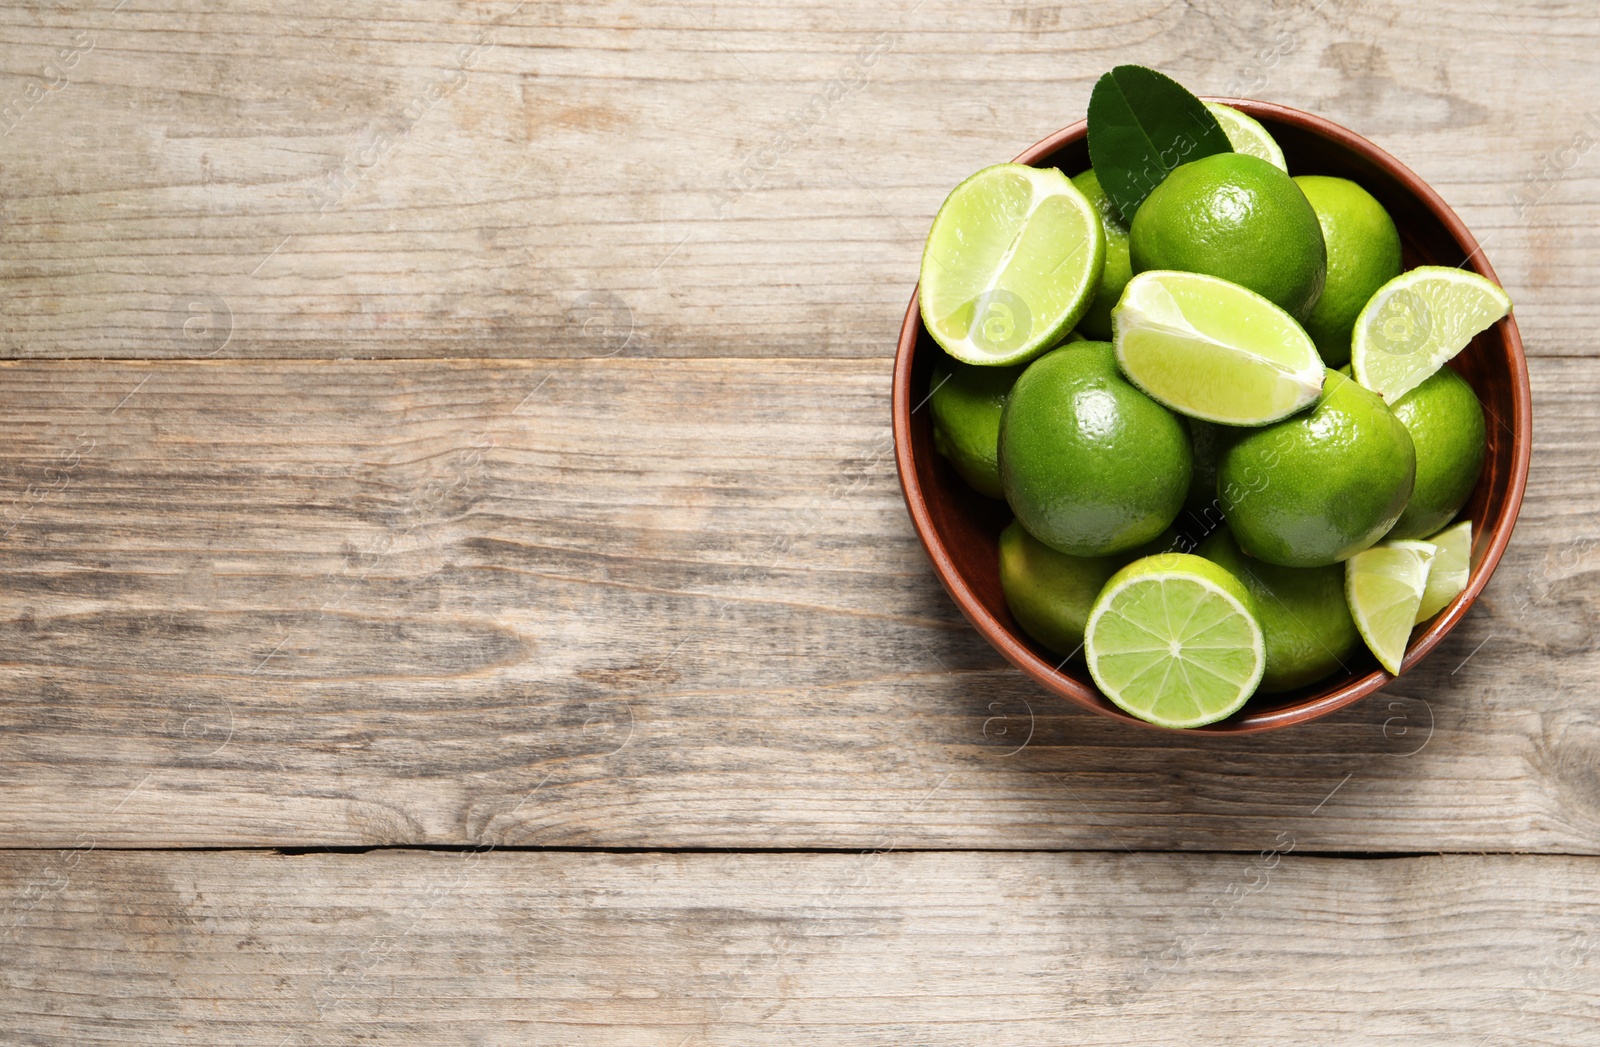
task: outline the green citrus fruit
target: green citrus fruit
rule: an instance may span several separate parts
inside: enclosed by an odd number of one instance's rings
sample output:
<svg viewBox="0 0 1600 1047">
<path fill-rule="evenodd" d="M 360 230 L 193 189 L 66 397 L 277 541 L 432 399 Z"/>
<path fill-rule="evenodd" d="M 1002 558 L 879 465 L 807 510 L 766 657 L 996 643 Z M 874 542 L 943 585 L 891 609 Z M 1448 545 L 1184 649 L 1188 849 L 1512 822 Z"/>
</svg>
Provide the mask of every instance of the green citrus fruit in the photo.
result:
<svg viewBox="0 0 1600 1047">
<path fill-rule="evenodd" d="M 1116 368 L 1112 347 L 1105 342 L 1074 342 L 1032 362 L 1013 386 L 1002 416 L 999 441 L 1000 476 L 1005 497 L 1023 527 L 1053 549 L 1079 556 L 1110 555 L 1153 539 L 1172 523 L 1187 493 L 1192 469 L 1189 437 L 1178 418 L 1126 381 Z"/>
<path fill-rule="evenodd" d="M 920 268 L 919 307 L 926 328 L 937 343 L 954 358 L 977 365 L 1003 365 L 1027 362 L 1061 341 L 1090 304 L 1102 274 L 1105 251 L 1104 233 L 1094 208 L 1060 170 L 1002 163 L 985 169 L 960 184 L 943 203 L 931 227 Z"/>
<path fill-rule="evenodd" d="M 1031 535 L 1015 520 L 1000 534 L 1000 582 L 1012 615 L 1028 635 L 1064 659 L 1073 655 L 1082 643 L 1084 627 L 1094 601 L 1110 577 L 1126 562 L 1125 557 L 1078 557 L 1056 551 Z"/>
<path fill-rule="evenodd" d="M 1138 559 L 1113 575 L 1094 604 L 1085 631 L 1084 651 L 1091 675 L 1107 698 L 1128 713 L 1163 727 L 1188 728 L 1215 722 L 1239 710 L 1254 692 L 1265 668 L 1265 646 L 1251 595 L 1239 580 L 1213 562 L 1189 554 L 1165 553 Z"/>
<path fill-rule="evenodd" d="M 1015 520 L 1001 534 L 999 541 L 1000 580 L 1010 611 L 1026 633 L 1048 649 L 1065 658 L 1076 654 L 1083 642 L 1083 631 L 1093 604 L 1112 574 L 1138 557 L 1172 550 L 1178 542 L 1176 532 L 1167 531 L 1148 543 L 1122 553 L 1101 557 L 1078 557 L 1056 551 L 1032 536 Z"/>
<path fill-rule="evenodd" d="M 1401 244 L 1395 224 L 1380 203 L 1356 183 L 1343 178 L 1308 175 L 1294 179 L 1312 206 L 1319 222 L 1327 250 L 1327 274 L 1321 295 L 1304 322 L 1327 366 L 1337 368 L 1349 361 L 1352 324 L 1375 292 L 1401 272 Z"/>
<path fill-rule="evenodd" d="M 967 483 L 981 493 L 993 498 L 1003 497 L 999 479 L 997 456 L 999 424 L 1006 397 L 1024 367 L 979 367 L 946 358 L 936 364 L 932 377 L 929 403 L 933 419 L 935 448 L 948 460 Z"/>
<path fill-rule="evenodd" d="M 1130 228 L 1130 258 L 1134 273 L 1155 269 L 1174 269 L 1219 277 L 1253 290 L 1297 317 L 1309 312 L 1323 289 L 1327 254 L 1315 210 L 1288 174 L 1259 157 L 1230 152 L 1209 156 L 1178 166 L 1153 190 L 1135 214 Z"/>
<path fill-rule="evenodd" d="M 1265 160 L 1284 171 L 1288 170 L 1283 152 L 1274 139 L 1258 121 L 1239 110 L 1218 103 L 1204 102 L 1205 106 L 1218 121 L 1235 152 L 1255 156 Z"/>
<path fill-rule="evenodd" d="M 1237 284 L 1213 276 L 1183 271 L 1155 270 L 1132 277 L 1112 314 L 1118 365 L 1129 380 L 1168 408 L 1190 417 L 1235 426 L 1257 426 L 1280 420 L 1312 404 L 1322 391 L 1324 367 L 1313 343 L 1291 316 L 1269 300 Z"/>
<path fill-rule="evenodd" d="M 1246 557 L 1225 526 L 1201 544 L 1198 554 L 1218 564 L 1240 580 L 1253 596 L 1265 643 L 1266 665 L 1259 689 L 1264 692 L 1279 692 L 1314 683 L 1345 667 L 1345 663 L 1362 642 L 1344 599 L 1345 573 L 1338 564 L 1314 568 L 1285 567 Z"/>
<path fill-rule="evenodd" d="M 1426 591 L 1427 582 L 1438 547 L 1425 541 L 1386 541 L 1353 555 L 1345 564 L 1347 601 L 1353 620 L 1370 650 L 1389 673 L 1399 675 L 1408 642 Z"/>
<path fill-rule="evenodd" d="M 1435 546 L 1436 552 L 1429 571 L 1423 597 L 1416 613 L 1415 622 L 1419 624 L 1443 610 L 1466 588 L 1470 577 L 1472 536 L 1471 521 L 1463 521 L 1429 538 L 1427 543 Z"/>
<path fill-rule="evenodd" d="M 1392 404 L 1437 371 L 1470 343 L 1471 339 L 1506 316 L 1513 305 L 1503 289 L 1477 273 L 1444 266 L 1423 266 L 1407 271 L 1382 286 L 1363 307 L 1351 332 L 1351 362 L 1354 378 Z"/>
<path fill-rule="evenodd" d="M 1283 566 L 1314 567 L 1340 562 L 1379 540 L 1400 516 L 1412 491 L 1416 469 L 1415 453 L 1407 430 L 1377 395 L 1331 369 L 1326 373 L 1324 391 L 1313 409 L 1267 428 L 1247 431 L 1226 449 L 1219 464 L 1218 492 L 1238 544 L 1249 555 Z"/>
<path fill-rule="evenodd" d="M 1072 178 L 1073 183 L 1091 203 L 1101 218 L 1106 243 L 1105 264 L 1095 297 L 1078 324 L 1079 330 L 1088 337 L 1099 340 L 1109 340 L 1112 334 L 1111 313 L 1132 273 L 1129 257 L 1129 231 L 1123 219 L 1101 186 L 1095 173 L 1090 169 Z"/>
<path fill-rule="evenodd" d="M 1416 456 L 1416 480 L 1409 503 L 1387 536 L 1392 539 L 1421 539 L 1429 537 L 1450 521 L 1467 501 L 1476 485 L 1486 455 L 1486 427 L 1482 407 L 1470 385 L 1452 369 L 1444 367 L 1397 401 L 1391 409 L 1410 433 Z"/>
</svg>

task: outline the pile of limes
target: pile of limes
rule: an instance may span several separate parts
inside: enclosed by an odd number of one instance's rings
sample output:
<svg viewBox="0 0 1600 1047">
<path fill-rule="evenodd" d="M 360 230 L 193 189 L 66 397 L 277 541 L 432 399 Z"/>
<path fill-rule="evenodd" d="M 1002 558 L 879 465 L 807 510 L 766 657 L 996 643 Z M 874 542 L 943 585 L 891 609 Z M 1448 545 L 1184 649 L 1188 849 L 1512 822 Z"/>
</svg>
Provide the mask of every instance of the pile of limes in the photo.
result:
<svg viewBox="0 0 1600 1047">
<path fill-rule="evenodd" d="M 1256 693 L 1303 688 L 1347 666 L 1363 640 L 1387 671 L 1398 674 L 1412 628 L 1445 608 L 1466 586 L 1472 544 L 1470 522 L 1449 525 L 1473 492 L 1485 457 L 1485 419 L 1473 388 L 1445 363 L 1511 309 L 1503 290 L 1474 273 L 1428 265 L 1402 273 L 1400 235 L 1383 205 L 1346 178 L 1289 174 L 1281 151 L 1263 127 L 1242 112 L 1207 103 L 1235 149 L 1175 166 L 1125 221 L 1095 176 L 1007 163 L 982 170 L 953 190 L 934 220 L 922 262 L 920 309 L 927 330 L 948 355 L 935 369 L 930 398 L 936 448 L 977 493 L 1006 500 L 1016 518 L 1000 539 L 1000 577 L 1014 619 L 1039 644 L 1066 659 L 1082 653 L 1100 690 L 1120 708 L 1160 726 L 1194 727 L 1230 716 Z"/>
</svg>

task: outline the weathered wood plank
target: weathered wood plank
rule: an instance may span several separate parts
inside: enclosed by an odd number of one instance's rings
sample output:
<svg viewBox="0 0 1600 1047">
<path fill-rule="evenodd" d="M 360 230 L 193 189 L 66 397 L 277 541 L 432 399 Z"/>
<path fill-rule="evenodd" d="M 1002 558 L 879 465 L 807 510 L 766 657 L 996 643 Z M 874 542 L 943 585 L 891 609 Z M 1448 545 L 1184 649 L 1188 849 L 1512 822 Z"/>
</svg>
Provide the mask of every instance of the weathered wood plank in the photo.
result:
<svg viewBox="0 0 1600 1047">
<path fill-rule="evenodd" d="M 1287 829 L 1312 850 L 1594 851 L 1600 847 L 1600 732 L 1589 701 L 1600 679 L 1594 638 L 1600 485 L 1589 462 L 1600 365 L 1576 358 L 1535 360 L 1537 466 L 1515 543 L 1480 608 L 1438 653 L 1388 695 L 1306 728 L 1248 739 L 1197 739 L 1132 729 L 1069 710 L 1012 672 L 965 624 L 937 585 L 909 527 L 888 451 L 886 370 L 876 361 L 615 361 L 26 363 L 0 365 L 0 520 L 0 836 L 13 845 L 61 846 L 88 832 L 102 846 L 519 842 L 569 847 L 929 847 L 1256 850 Z"/>
<path fill-rule="evenodd" d="M 303 0 L 188 13 L 133 1 L 116 5 L 62 4 L 0 8 L 4 161 L 0 166 L 0 353 L 13 357 L 882 356 L 889 352 L 930 218 L 946 191 L 977 167 L 1005 158 L 1082 114 L 1093 79 L 1113 64 L 1132 60 L 1165 69 L 1198 91 L 1262 96 L 1329 115 L 1385 146 L 1431 181 L 1474 227 L 1516 299 L 1531 354 L 1595 356 L 1600 265 L 1600 92 L 1592 11 L 1572 2 L 1442 5 L 1166 3 L 1162 0 L 797 5 L 524 2 L 345 4 L 337 16 Z"/>
<path fill-rule="evenodd" d="M 1593 858 L 1438 856 L 1384 860 L 1301 858 L 1287 832 L 1272 853 L 1241 855 L 988 854 L 656 855 L 395 852 L 287 857 L 256 853 L 10 852 L 0 858 L 0 1024 L 8 1042 L 40 1047 L 98 1044 L 202 1044 L 277 1047 L 336 1043 L 619 1044 L 1042 1045 L 1364 1043 L 1578 1044 L 1591 1042 L 1600 998 L 1600 882 Z"/>
</svg>

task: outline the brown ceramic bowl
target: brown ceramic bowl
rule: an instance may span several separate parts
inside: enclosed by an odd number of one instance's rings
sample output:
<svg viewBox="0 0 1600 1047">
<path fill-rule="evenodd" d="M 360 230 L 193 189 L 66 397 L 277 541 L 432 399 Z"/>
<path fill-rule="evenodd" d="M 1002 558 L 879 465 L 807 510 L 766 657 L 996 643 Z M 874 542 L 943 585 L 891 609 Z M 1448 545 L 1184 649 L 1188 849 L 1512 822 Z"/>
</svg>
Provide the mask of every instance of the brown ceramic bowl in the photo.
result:
<svg viewBox="0 0 1600 1047">
<path fill-rule="evenodd" d="M 1007 610 L 998 575 L 998 535 L 1012 517 L 1006 505 L 972 492 L 933 447 L 930 411 L 922 406 L 940 350 L 923 328 L 914 292 L 903 323 L 893 380 L 893 423 L 898 471 L 913 523 L 943 585 L 972 624 L 1007 659 L 1052 692 L 1101 715 L 1150 727 L 1113 706 L 1096 688 L 1080 658 L 1064 665 L 1020 629 Z M 1451 364 L 1475 388 L 1487 415 L 1488 445 L 1484 472 L 1462 516 L 1473 521 L 1472 569 L 1466 590 L 1412 639 L 1401 669 L 1410 669 L 1454 629 L 1483 590 L 1509 541 L 1522 500 L 1531 450 L 1531 395 L 1516 319 L 1510 316 L 1476 338 Z M 1325 119 L 1284 106 L 1242 99 L 1211 99 L 1237 107 L 1261 122 L 1282 147 L 1292 172 L 1342 176 L 1360 183 L 1386 207 L 1401 233 L 1405 268 L 1426 264 L 1468 267 L 1499 282 L 1471 233 L 1444 201 L 1419 177 L 1371 142 Z M 1234 717 L 1195 730 L 1214 733 L 1258 732 L 1313 720 L 1377 691 L 1392 679 L 1364 649 L 1349 673 L 1297 691 L 1255 697 Z M 1085 122 L 1081 121 L 1041 141 L 1017 157 L 1017 162 L 1057 167 L 1072 176 L 1090 167 Z"/>
</svg>

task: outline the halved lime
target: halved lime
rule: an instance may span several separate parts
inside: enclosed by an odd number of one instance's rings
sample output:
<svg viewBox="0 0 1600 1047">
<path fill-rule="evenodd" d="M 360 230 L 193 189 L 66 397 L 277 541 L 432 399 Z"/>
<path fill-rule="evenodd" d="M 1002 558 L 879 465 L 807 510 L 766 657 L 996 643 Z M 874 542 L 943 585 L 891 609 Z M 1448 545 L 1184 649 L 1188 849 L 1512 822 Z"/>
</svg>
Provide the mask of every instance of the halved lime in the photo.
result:
<svg viewBox="0 0 1600 1047">
<path fill-rule="evenodd" d="M 1473 337 L 1510 313 L 1512 302 L 1501 288 L 1476 273 L 1444 266 L 1423 266 L 1406 272 L 1381 286 L 1358 314 L 1352 334 L 1352 374 L 1361 385 L 1376 392 L 1391 404 L 1427 379 L 1465 347 Z"/>
<path fill-rule="evenodd" d="M 1441 611 L 1465 589 L 1469 579 L 1472 538 L 1471 521 L 1464 521 L 1439 533 L 1427 541 L 1438 548 L 1430 568 L 1423 596 L 1414 622 L 1419 624 Z"/>
<path fill-rule="evenodd" d="M 1131 382 L 1174 411 L 1203 420 L 1238 426 L 1258 426 L 1277 421 L 1314 403 L 1323 388 L 1324 366 L 1312 340 L 1288 313 L 1265 298 L 1241 286 L 1213 276 L 1168 270 L 1153 270 L 1133 276 L 1112 315 L 1118 363 Z"/>
<path fill-rule="evenodd" d="M 1162 727 L 1189 728 L 1214 722 L 1235 713 L 1255 691 L 1265 668 L 1265 642 L 1248 592 L 1234 576 L 1214 563 L 1186 553 L 1162 553 L 1135 561 L 1111 577 L 1092 608 L 1085 630 L 1085 655 L 1092 677 L 1109 700 L 1130 714 Z"/>
<path fill-rule="evenodd" d="M 1408 640 L 1424 595 L 1436 546 L 1426 542 L 1401 540 L 1380 543 L 1349 558 L 1346 562 L 1345 588 L 1348 605 L 1358 630 L 1372 652 L 1387 671 L 1398 676 Z"/>
<path fill-rule="evenodd" d="M 954 357 L 972 365 L 1020 364 L 1057 345 L 1086 311 L 1096 291 L 1104 267 L 1105 235 L 1093 206 L 1059 170 L 1004 163 L 984 169 L 957 186 L 941 206 L 930 231 L 921 264 L 920 309 L 925 326 L 936 342 Z"/>
<path fill-rule="evenodd" d="M 1218 121 L 1235 151 L 1260 158 L 1287 172 L 1288 168 L 1282 150 L 1271 136 L 1258 121 L 1238 110 L 1218 103 L 1206 102 L 1205 106 Z"/>
</svg>

